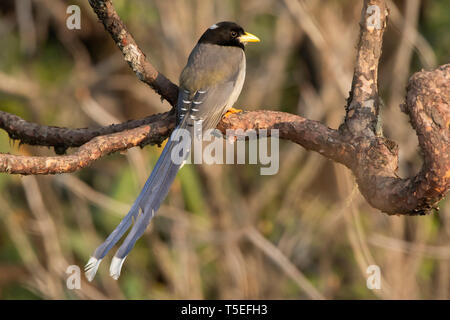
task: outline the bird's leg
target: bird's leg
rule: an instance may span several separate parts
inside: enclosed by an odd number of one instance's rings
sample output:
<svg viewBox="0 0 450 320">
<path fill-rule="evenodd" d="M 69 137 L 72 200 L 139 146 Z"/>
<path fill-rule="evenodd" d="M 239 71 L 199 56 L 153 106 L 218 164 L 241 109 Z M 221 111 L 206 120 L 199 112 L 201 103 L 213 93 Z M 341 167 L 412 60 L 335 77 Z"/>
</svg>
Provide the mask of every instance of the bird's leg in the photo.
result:
<svg viewBox="0 0 450 320">
<path fill-rule="evenodd" d="M 232 108 L 229 109 L 224 115 L 225 118 L 229 117 L 231 115 L 236 113 L 240 113 L 244 111 L 240 109 L 236 109 L 232 107 Z"/>
</svg>

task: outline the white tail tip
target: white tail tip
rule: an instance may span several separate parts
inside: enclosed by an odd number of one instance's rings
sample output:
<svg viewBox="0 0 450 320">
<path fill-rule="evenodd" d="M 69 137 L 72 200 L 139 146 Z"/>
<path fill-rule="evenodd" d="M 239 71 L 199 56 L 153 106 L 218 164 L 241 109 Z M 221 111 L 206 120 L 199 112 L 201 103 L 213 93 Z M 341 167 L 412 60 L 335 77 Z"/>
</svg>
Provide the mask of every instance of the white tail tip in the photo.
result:
<svg viewBox="0 0 450 320">
<path fill-rule="evenodd" d="M 127 257 L 122 258 L 122 259 L 115 256 L 114 256 L 111 263 L 110 268 L 110 276 L 117 281 L 120 275 L 122 266 L 126 258 Z"/>
<path fill-rule="evenodd" d="M 182 169 L 185 164 L 186 164 L 187 160 L 183 160 L 183 161 L 179 169 L 181 170 L 181 167 Z"/>
<path fill-rule="evenodd" d="M 84 269 L 85 271 L 85 275 L 88 281 L 91 282 L 94 278 L 97 272 L 97 271 L 102 259 L 97 259 L 93 257 L 91 257 L 87 263 Z"/>
</svg>

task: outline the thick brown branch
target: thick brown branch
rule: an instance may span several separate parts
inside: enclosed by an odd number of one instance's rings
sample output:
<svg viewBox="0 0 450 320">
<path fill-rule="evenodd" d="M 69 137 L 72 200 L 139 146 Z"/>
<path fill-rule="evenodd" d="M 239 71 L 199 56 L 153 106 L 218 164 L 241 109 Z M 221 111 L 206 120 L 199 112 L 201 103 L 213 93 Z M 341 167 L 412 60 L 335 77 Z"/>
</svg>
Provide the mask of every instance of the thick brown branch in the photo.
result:
<svg viewBox="0 0 450 320">
<path fill-rule="evenodd" d="M 12 174 L 52 174 L 72 172 L 87 166 L 101 157 L 111 153 L 124 150 L 132 147 L 158 143 L 164 140 L 170 133 L 174 126 L 175 118 L 170 112 L 152 117 L 146 125 L 133 129 L 107 135 L 98 136 L 85 144 L 73 155 L 50 157 L 30 157 L 5 154 L 0 154 L 0 172 L 6 172 Z M 349 143 L 342 141 L 337 130 L 333 130 L 318 122 L 306 119 L 299 116 L 281 112 L 269 111 L 254 111 L 235 114 L 223 119 L 218 128 L 225 134 L 226 130 L 251 129 L 279 129 L 280 138 L 292 141 L 301 145 L 308 149 L 316 151 L 331 159 L 345 164 L 350 162 L 352 147 Z M 110 127 L 105 127 L 98 130 L 105 130 Z"/>
<path fill-rule="evenodd" d="M 378 84 L 378 66 L 381 55 L 383 33 L 386 27 L 388 11 L 384 0 L 365 0 L 361 15 L 360 28 L 360 36 L 357 48 L 357 55 L 351 90 L 346 109 L 345 127 L 354 135 L 361 136 L 372 136 L 375 134 L 379 109 Z"/>
<path fill-rule="evenodd" d="M 41 174 L 52 174 L 72 172 L 90 165 L 94 161 L 108 154 L 118 151 L 125 150 L 142 143 L 152 131 L 150 125 L 110 135 L 96 137 L 84 145 L 73 155 L 69 155 L 50 157 L 38 157 L 20 156 L 5 154 L 0 154 L 0 171 L 12 174 L 34 175 Z"/>
<path fill-rule="evenodd" d="M 244 112 L 234 114 L 222 119 L 217 128 L 224 133 L 228 130 L 236 130 L 240 129 L 244 130 L 275 129 L 279 129 L 279 138 L 289 140 L 302 146 L 308 150 L 316 151 L 328 158 L 348 166 L 351 162 L 351 157 L 354 152 L 352 145 L 344 140 L 338 131 L 330 128 L 317 121 L 309 120 L 299 116 L 283 112 L 269 111 L 255 111 L 251 112 Z"/>
</svg>

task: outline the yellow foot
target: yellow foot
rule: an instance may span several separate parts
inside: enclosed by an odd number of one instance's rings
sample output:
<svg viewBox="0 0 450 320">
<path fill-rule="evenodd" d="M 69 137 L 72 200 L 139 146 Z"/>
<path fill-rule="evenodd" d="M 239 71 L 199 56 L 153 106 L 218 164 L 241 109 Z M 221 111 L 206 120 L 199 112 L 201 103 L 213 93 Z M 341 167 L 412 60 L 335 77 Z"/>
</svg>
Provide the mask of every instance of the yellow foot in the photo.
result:
<svg viewBox="0 0 450 320">
<path fill-rule="evenodd" d="M 231 108 L 225 113 L 224 117 L 226 118 L 233 114 L 243 112 L 243 110 L 239 109 Z"/>
</svg>

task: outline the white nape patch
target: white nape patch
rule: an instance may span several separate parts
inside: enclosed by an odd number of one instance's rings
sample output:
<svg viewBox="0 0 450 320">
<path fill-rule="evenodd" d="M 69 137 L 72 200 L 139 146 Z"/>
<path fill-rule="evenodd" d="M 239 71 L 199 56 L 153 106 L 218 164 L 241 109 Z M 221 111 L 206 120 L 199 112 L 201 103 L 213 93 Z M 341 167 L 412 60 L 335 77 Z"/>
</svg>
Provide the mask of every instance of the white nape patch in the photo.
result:
<svg viewBox="0 0 450 320">
<path fill-rule="evenodd" d="M 99 259 L 99 260 L 93 257 L 91 257 L 85 267 L 85 275 L 88 281 L 91 282 L 94 278 L 97 272 L 99 266 L 102 259 Z"/>
<path fill-rule="evenodd" d="M 121 269 L 126 257 L 122 259 L 118 258 L 119 257 L 114 256 L 111 263 L 110 268 L 110 275 L 113 279 L 118 280 L 119 277 L 121 272 Z"/>
<path fill-rule="evenodd" d="M 213 24 L 209 29 L 211 30 L 215 29 L 219 27 L 217 24 Z"/>
</svg>

